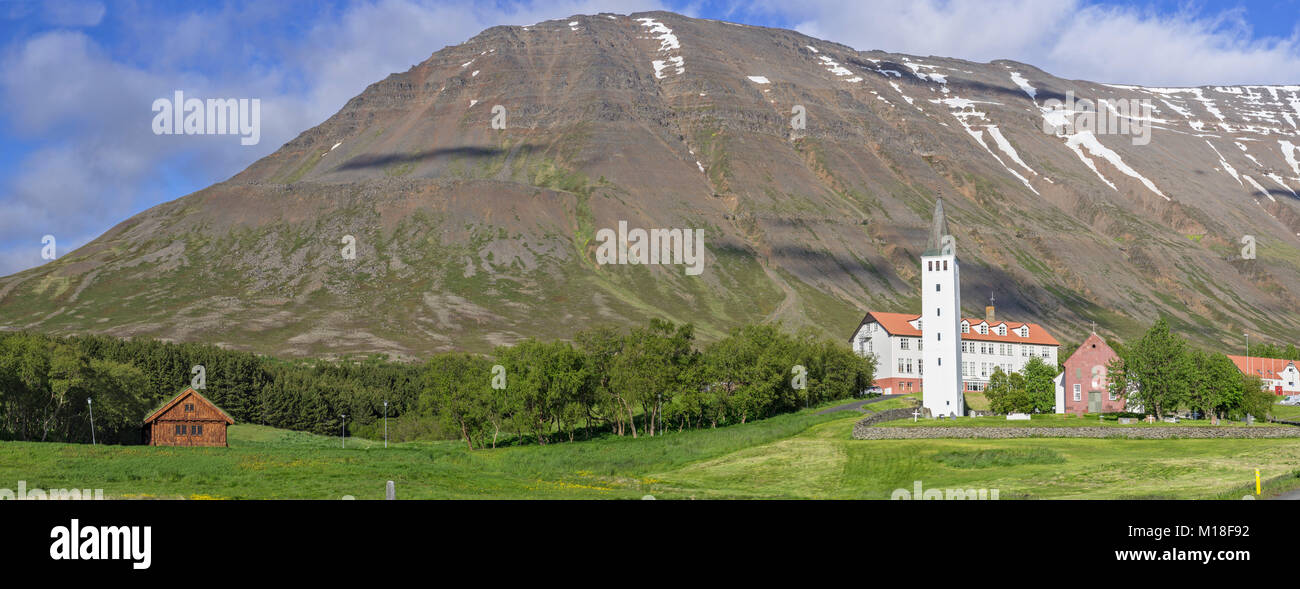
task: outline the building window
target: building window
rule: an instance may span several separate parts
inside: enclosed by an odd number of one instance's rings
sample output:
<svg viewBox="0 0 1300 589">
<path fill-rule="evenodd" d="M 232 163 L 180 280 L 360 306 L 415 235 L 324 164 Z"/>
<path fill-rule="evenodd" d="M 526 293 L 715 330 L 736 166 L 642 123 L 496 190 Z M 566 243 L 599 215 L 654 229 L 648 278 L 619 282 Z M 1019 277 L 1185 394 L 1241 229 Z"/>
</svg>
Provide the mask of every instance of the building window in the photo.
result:
<svg viewBox="0 0 1300 589">
<path fill-rule="evenodd" d="M 184 409 L 185 412 L 193 412 L 194 410 L 194 405 L 192 404 L 185 404 Z"/>
<path fill-rule="evenodd" d="M 948 270 L 948 262 L 949 261 L 945 260 L 943 262 L 943 270 Z"/>
<path fill-rule="evenodd" d="M 936 293 L 941 291 L 941 285 L 936 283 L 935 286 Z"/>
<path fill-rule="evenodd" d="M 1109 394 L 1109 400 L 1113 401 L 1117 400 L 1117 395 L 1114 391 L 1110 391 Z"/>
<path fill-rule="evenodd" d="M 900 338 L 900 350 L 910 350 L 909 338 Z"/>
<path fill-rule="evenodd" d="M 1073 401 L 1077 402 L 1081 401 L 1081 394 L 1080 392 L 1076 390 L 1073 394 Z"/>
<path fill-rule="evenodd" d="M 969 324 L 963 322 L 961 328 L 962 333 L 969 333 L 970 329 L 969 328 Z"/>
<path fill-rule="evenodd" d="M 936 308 L 936 316 L 941 316 L 941 308 Z"/>
<path fill-rule="evenodd" d="M 900 374 L 904 372 L 904 359 L 899 357 L 898 362 L 898 373 L 901 373 Z"/>
<path fill-rule="evenodd" d="M 942 333 L 936 333 L 936 339 L 937 341 L 941 341 L 942 337 Z"/>
<path fill-rule="evenodd" d="M 918 359 L 917 364 L 917 371 L 919 375 L 923 375 L 923 360 Z"/>
<path fill-rule="evenodd" d="M 174 429 L 174 434 L 178 436 L 184 435 L 185 429 L 184 425 L 176 425 Z"/>
</svg>

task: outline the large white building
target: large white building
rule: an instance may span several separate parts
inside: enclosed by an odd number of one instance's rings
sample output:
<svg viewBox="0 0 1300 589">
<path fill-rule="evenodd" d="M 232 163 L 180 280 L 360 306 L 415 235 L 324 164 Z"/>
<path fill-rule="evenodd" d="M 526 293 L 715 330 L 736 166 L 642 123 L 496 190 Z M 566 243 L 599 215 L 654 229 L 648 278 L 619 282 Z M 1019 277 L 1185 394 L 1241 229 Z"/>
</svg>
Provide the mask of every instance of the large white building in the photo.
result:
<svg viewBox="0 0 1300 589">
<path fill-rule="evenodd" d="M 1243 374 L 1260 376 L 1264 388 L 1279 395 L 1291 395 L 1300 394 L 1300 362 L 1283 359 L 1237 356 L 1228 356 Z"/>
<path fill-rule="evenodd" d="M 921 256 L 922 314 L 868 312 L 850 339 L 851 346 L 858 354 L 874 356 L 877 366 L 875 383 L 887 394 L 904 394 L 924 391 L 923 405 L 934 416 L 964 414 L 964 393 L 983 391 L 994 371 L 999 367 L 1005 372 L 1018 372 L 1033 358 L 1040 358 L 1049 365 L 1056 366 L 1059 342 L 1040 326 L 1032 323 L 997 321 L 993 306 L 987 306 L 984 319 L 960 318 L 960 275 L 954 249 L 949 238 L 941 199 L 937 205 L 926 250 Z"/>
</svg>

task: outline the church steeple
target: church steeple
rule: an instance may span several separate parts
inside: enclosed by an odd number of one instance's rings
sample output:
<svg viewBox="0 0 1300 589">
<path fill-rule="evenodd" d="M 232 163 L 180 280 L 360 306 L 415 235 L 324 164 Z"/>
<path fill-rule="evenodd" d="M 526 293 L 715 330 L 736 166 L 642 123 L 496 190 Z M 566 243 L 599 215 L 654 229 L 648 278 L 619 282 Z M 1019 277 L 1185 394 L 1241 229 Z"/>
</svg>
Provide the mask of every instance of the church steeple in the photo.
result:
<svg viewBox="0 0 1300 589">
<path fill-rule="evenodd" d="M 949 234 L 943 204 L 943 196 L 937 198 L 935 210 L 932 220 L 930 233 L 926 248 L 922 255 L 928 256 L 937 255 L 942 255 L 943 241 L 943 237 Z"/>
</svg>

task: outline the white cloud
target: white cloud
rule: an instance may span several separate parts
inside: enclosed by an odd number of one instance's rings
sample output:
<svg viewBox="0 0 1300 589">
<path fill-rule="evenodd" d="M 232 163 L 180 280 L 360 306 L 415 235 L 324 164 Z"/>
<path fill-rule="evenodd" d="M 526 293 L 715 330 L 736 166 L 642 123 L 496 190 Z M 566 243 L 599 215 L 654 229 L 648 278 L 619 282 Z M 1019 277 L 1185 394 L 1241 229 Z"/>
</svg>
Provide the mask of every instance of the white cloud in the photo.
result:
<svg viewBox="0 0 1300 589">
<path fill-rule="evenodd" d="M 98 25 L 102 20 L 106 12 L 105 4 L 94 0 L 46 0 L 42 3 L 45 21 L 54 25 L 72 27 L 93 27 Z"/>
<path fill-rule="evenodd" d="M 1089 5 L 1079 0 L 1042 1 L 1038 0 L 863 0 L 855 2 L 808 0 L 798 3 L 767 0 L 734 13 L 743 17 L 747 11 L 775 16 L 794 23 L 801 32 L 866 50 L 875 49 L 926 56 L 933 55 L 981 61 L 1012 59 L 1033 65 L 1060 77 L 1095 81 L 1153 85 L 1190 85 L 1260 83 L 1293 83 L 1300 75 L 1300 41 L 1294 33 L 1290 38 L 1254 39 L 1240 9 L 1203 14 L 1186 11 L 1162 14 L 1138 9 Z"/>
<path fill-rule="evenodd" d="M 46 232 L 60 237 L 77 234 L 79 246 L 140 209 L 179 197 L 164 178 L 184 177 L 198 188 L 228 178 L 301 132 L 325 120 L 366 87 L 391 73 L 403 72 L 445 46 L 462 42 L 484 29 L 501 24 L 523 25 L 580 14 L 660 9 L 657 2 L 578 0 L 476 4 L 450 1 L 376 0 L 352 4 L 336 13 L 327 7 L 306 15 L 272 3 L 230 3 L 161 19 L 133 4 L 113 5 L 127 39 L 109 51 L 79 31 L 54 30 L 15 40 L 0 59 L 0 93 L 12 131 L 43 146 L 26 156 L 19 174 L 0 185 L 0 277 L 42 262 L 32 248 Z M 262 143 L 250 149 L 229 136 L 156 136 L 150 130 L 152 100 L 171 96 L 176 89 L 198 98 L 260 98 L 262 105 Z M 103 5 L 88 0 L 43 5 L 42 21 L 69 27 L 96 26 L 105 17 Z M 303 38 L 286 40 L 265 23 L 307 18 Z M 37 18 L 29 5 L 9 11 L 9 18 Z"/>
</svg>

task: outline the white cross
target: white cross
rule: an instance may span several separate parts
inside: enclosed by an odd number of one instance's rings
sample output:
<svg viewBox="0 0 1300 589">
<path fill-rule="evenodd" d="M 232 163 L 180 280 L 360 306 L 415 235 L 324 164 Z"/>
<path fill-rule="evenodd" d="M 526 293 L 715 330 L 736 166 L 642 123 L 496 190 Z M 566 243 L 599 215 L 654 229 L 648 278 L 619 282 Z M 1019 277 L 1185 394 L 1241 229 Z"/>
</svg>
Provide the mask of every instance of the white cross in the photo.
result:
<svg viewBox="0 0 1300 589">
<path fill-rule="evenodd" d="M 919 411 L 914 409 L 913 415 L 914 417 L 914 424 L 917 420 L 918 415 L 919 417 Z"/>
</svg>

